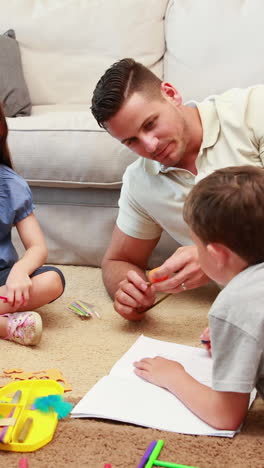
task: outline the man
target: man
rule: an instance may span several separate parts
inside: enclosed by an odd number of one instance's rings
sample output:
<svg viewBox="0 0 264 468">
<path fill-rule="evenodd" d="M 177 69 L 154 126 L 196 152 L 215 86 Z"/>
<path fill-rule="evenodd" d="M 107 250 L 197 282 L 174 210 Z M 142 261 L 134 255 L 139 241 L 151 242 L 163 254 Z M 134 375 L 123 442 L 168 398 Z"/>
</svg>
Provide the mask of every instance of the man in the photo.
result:
<svg viewBox="0 0 264 468">
<path fill-rule="evenodd" d="M 201 286 L 209 281 L 208 277 L 203 273 L 199 265 L 196 247 L 192 245 L 188 229 L 182 217 L 182 211 L 185 198 L 195 183 L 217 169 L 229 166 L 250 164 L 263 167 L 264 141 L 264 85 L 245 89 L 233 89 L 219 96 L 214 96 L 200 103 L 183 104 L 181 95 L 171 84 L 163 82 L 144 66 L 131 59 L 122 59 L 110 67 L 99 81 L 94 91 L 91 110 L 99 125 L 141 157 L 126 169 L 123 180 L 123 185 L 119 202 L 120 210 L 110 244 L 103 259 L 102 266 L 104 283 L 114 302 L 115 309 L 121 315 L 130 320 L 140 320 L 143 312 L 154 303 L 156 291 L 175 293 Z M 169 275 L 168 279 L 150 287 L 147 283 L 145 271 L 151 253 L 158 242 L 164 229 L 182 246 L 160 267 L 158 276 Z"/>
</svg>

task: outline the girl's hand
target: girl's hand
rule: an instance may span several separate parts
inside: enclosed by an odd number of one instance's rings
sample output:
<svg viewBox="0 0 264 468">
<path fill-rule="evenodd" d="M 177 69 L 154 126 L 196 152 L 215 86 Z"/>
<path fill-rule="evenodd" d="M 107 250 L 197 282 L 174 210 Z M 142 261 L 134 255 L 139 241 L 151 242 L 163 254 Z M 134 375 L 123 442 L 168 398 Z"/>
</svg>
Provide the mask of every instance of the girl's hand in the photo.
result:
<svg viewBox="0 0 264 468">
<path fill-rule="evenodd" d="M 32 282 L 29 276 L 20 266 L 18 261 L 13 267 L 7 279 L 6 286 L 6 295 L 8 299 L 8 302 L 12 307 L 17 308 L 21 305 L 27 303 L 29 299 L 30 295 L 30 291 L 32 284 Z"/>
</svg>

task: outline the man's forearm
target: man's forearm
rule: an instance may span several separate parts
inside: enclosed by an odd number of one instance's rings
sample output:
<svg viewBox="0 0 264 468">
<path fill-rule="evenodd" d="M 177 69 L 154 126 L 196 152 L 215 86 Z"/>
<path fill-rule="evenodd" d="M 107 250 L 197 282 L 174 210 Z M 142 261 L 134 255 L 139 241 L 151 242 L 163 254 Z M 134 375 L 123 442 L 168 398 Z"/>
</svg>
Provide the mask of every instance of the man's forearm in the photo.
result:
<svg viewBox="0 0 264 468">
<path fill-rule="evenodd" d="M 113 260 L 109 260 L 102 264 L 102 273 L 103 281 L 107 291 L 113 300 L 115 294 L 119 287 L 120 282 L 126 278 L 127 273 L 131 270 L 136 271 L 144 280 L 148 279 L 146 277 L 145 271 L 140 268 L 134 264 L 122 261 Z"/>
</svg>

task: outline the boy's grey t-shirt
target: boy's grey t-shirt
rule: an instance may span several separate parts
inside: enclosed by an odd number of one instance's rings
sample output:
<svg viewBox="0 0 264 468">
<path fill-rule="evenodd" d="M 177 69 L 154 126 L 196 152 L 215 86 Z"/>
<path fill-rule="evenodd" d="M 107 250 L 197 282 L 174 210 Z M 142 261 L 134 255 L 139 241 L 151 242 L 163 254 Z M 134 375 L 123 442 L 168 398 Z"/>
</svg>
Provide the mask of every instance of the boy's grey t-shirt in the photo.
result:
<svg viewBox="0 0 264 468">
<path fill-rule="evenodd" d="M 8 167 L 0 163 L 0 269 L 10 267 L 17 261 L 18 257 L 17 253 L 11 241 L 11 231 L 13 226 L 33 212 L 32 193 L 26 181 L 14 171 Z"/>
<path fill-rule="evenodd" d="M 209 321 L 211 336 L 213 367 L 212 386 L 214 390 L 231 392 L 250 393 L 255 386 L 264 399 L 264 288 L 264 262 L 247 268 L 232 279 L 220 293 L 211 308 L 209 315 Z"/>
</svg>

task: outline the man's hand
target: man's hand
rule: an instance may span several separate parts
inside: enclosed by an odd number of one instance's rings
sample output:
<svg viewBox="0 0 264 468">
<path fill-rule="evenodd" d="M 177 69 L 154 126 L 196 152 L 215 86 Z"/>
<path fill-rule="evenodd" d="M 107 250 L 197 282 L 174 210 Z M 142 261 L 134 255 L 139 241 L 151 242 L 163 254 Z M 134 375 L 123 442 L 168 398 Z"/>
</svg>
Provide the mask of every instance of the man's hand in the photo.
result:
<svg viewBox="0 0 264 468">
<path fill-rule="evenodd" d="M 141 320 L 144 316 L 143 312 L 149 308 L 154 303 L 155 299 L 155 293 L 152 287 L 147 284 L 147 282 L 135 271 L 131 270 L 127 272 L 126 278 L 119 283 L 119 287 L 115 294 L 114 299 L 114 308 L 120 315 L 129 320 L 135 320 L 133 321 Z"/>
<path fill-rule="evenodd" d="M 153 290 L 175 294 L 183 291 L 187 289 L 193 289 L 201 286 L 207 284 L 211 279 L 201 270 L 198 258 L 198 254 L 196 246 L 187 246 L 178 248 L 175 253 L 164 262 L 159 268 L 152 272 L 152 282 L 154 283 Z M 162 281 L 158 281 L 159 278 L 168 276 L 169 278 Z"/>
</svg>

